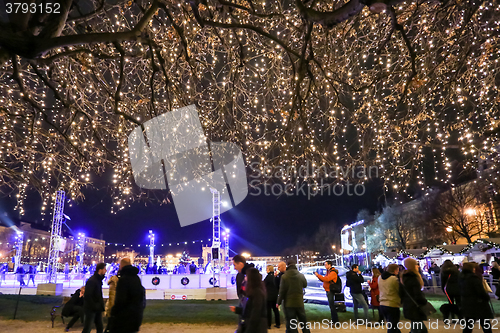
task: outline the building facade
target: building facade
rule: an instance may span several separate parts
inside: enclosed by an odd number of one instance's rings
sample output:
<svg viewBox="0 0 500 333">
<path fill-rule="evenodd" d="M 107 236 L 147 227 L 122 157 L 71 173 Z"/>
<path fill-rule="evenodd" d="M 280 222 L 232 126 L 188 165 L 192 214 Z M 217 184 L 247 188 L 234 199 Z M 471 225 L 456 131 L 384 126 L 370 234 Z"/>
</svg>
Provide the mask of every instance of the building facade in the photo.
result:
<svg viewBox="0 0 500 333">
<path fill-rule="evenodd" d="M 0 263 L 7 263 L 12 264 L 15 254 L 14 245 L 14 241 L 17 230 L 21 231 L 24 235 L 21 259 L 22 264 L 36 265 L 40 263 L 47 263 L 50 246 L 50 239 L 51 235 L 49 231 L 37 228 L 35 225 L 27 222 L 21 222 L 19 226 L 8 227 L 4 226 L 0 226 Z M 104 261 L 105 241 L 100 239 L 90 237 L 86 237 L 85 241 L 83 261 L 84 265 L 90 265 Z M 78 254 L 77 245 L 78 241 L 73 236 L 63 237 L 66 241 L 65 251 L 60 252 L 59 261 L 63 265 L 67 263 L 71 266 L 76 264 Z"/>
</svg>

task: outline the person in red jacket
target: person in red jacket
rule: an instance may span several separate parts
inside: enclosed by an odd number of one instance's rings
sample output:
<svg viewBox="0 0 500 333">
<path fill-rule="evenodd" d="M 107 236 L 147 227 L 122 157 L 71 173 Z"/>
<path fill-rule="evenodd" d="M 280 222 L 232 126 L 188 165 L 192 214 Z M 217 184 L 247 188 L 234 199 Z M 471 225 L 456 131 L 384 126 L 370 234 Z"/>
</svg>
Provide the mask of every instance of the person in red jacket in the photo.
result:
<svg viewBox="0 0 500 333">
<path fill-rule="evenodd" d="M 378 321 L 380 322 L 382 321 L 382 317 L 379 308 L 380 304 L 379 299 L 379 293 L 380 295 L 378 284 L 378 279 L 381 274 L 379 270 L 377 268 L 373 268 L 372 271 L 372 280 L 368 281 L 369 287 L 370 285 L 371 302 L 372 308 L 378 310 L 379 317 Z"/>
<path fill-rule="evenodd" d="M 323 282 L 323 288 L 325 289 L 331 313 L 331 319 L 334 324 L 339 321 L 337 312 L 335 306 L 334 302 L 335 298 L 335 293 L 332 291 L 330 291 L 330 286 L 331 282 L 336 283 L 338 278 L 338 272 L 333 266 L 331 261 L 325 261 L 325 268 L 328 270 L 325 276 L 320 275 L 319 273 L 315 272 L 316 277 Z"/>
</svg>

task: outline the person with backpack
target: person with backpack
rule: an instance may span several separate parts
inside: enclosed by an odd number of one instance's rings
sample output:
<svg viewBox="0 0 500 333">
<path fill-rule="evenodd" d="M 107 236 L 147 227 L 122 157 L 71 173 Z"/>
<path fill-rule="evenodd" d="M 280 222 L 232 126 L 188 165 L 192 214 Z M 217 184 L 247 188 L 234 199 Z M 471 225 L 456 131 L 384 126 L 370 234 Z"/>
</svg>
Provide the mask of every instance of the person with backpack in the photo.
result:
<svg viewBox="0 0 500 333">
<path fill-rule="evenodd" d="M 331 319 L 334 324 L 339 321 L 337 312 L 334 304 L 335 298 L 335 294 L 342 293 L 342 284 L 341 280 L 338 276 L 338 271 L 333 266 L 331 261 L 327 260 L 324 264 L 327 271 L 325 276 L 320 275 L 317 271 L 314 273 L 317 278 L 323 282 L 323 287 L 326 292 L 327 297 L 331 313 Z"/>
</svg>

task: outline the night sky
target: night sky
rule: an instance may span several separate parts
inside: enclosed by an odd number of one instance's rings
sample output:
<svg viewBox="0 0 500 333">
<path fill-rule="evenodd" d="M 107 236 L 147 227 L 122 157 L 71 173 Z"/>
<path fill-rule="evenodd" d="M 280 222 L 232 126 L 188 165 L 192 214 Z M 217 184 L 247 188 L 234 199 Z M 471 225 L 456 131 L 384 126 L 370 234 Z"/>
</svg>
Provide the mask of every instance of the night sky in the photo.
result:
<svg viewBox="0 0 500 333">
<path fill-rule="evenodd" d="M 282 255 L 285 249 L 294 246 L 301 235 L 312 236 L 322 223 L 331 223 L 333 228 L 354 222 L 359 209 L 367 208 L 372 212 L 380 208 L 383 191 L 381 182 L 375 180 L 366 185 L 366 193 L 362 196 L 344 196 L 327 195 L 312 197 L 308 200 L 307 196 L 300 195 L 275 197 L 262 194 L 258 196 L 250 195 L 256 191 L 251 190 L 245 200 L 233 209 L 221 214 L 222 224 L 231 230 L 230 248 L 237 252 L 249 251 L 253 256 L 262 255 Z M 65 207 L 65 212 L 72 220 L 67 222 L 74 232 L 84 232 L 90 236 L 98 238 L 102 235 L 107 242 L 134 245 L 134 249 L 146 254 L 147 249 L 144 245 L 148 243 L 148 230 L 152 229 L 156 233 L 157 252 L 165 254 L 176 254 L 187 248 L 194 256 L 201 253 L 201 243 L 191 244 L 195 240 L 208 240 L 212 235 L 211 224 L 208 220 L 181 228 L 173 204 L 161 205 L 139 202 L 115 214 L 111 214 L 111 195 L 105 190 L 94 190 L 85 191 L 86 197 L 85 201 Z M 36 223 L 48 230 L 53 214 L 46 214 L 43 222 L 40 213 L 41 204 L 37 195 L 33 192 L 29 197 L 25 206 L 26 214 L 21 220 Z M 13 208 L 15 203 L 13 198 L 0 198 L 3 220 L 6 214 L 14 221 L 19 220 L 17 213 Z M 186 242 L 189 246 L 184 245 L 168 247 L 168 243 Z M 101 184 L 106 179 L 100 179 Z M 136 244 L 142 244 L 139 249 Z"/>
</svg>

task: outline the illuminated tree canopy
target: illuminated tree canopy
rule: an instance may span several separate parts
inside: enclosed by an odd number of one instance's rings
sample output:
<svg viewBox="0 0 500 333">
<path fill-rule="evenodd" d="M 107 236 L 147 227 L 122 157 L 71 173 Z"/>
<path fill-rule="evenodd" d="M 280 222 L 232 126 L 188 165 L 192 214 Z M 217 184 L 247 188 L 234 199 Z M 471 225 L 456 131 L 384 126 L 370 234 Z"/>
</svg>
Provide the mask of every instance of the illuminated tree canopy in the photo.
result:
<svg viewBox="0 0 500 333">
<path fill-rule="evenodd" d="M 446 181 L 451 177 L 450 154 L 460 153 L 467 161 L 466 166 L 474 169 L 483 158 L 494 156 L 498 144 L 499 112 L 500 4 L 490 1 L 445 0 L 437 1 L 357 0 L 344 1 L 206 0 L 163 0 L 143 1 L 102 0 L 60 1 L 59 13 L 41 13 L 45 2 L 34 0 L 36 13 L 30 13 L 32 6 L 18 8 L 18 12 L 0 16 L 0 180 L 3 193 L 17 193 L 21 214 L 27 189 L 33 188 L 41 193 L 45 208 L 56 189 L 62 187 L 70 198 L 76 200 L 82 197 L 82 187 L 92 184 L 94 175 L 110 168 L 114 171 L 112 184 L 114 211 L 126 207 L 132 200 L 150 195 L 134 186 L 127 150 L 127 136 L 133 128 L 158 115 L 189 104 L 197 104 L 208 141 L 232 141 L 242 147 L 247 163 L 258 162 L 260 170 L 303 165 L 307 160 L 318 166 L 350 168 L 354 166 L 377 166 L 388 187 L 404 191 L 412 181 L 424 189 L 430 180 Z M 423 161 L 430 158 L 435 167 L 432 180 L 425 177 Z M 311 175 L 305 180 L 312 186 L 321 186 L 319 175 Z M 295 176 L 289 175 L 279 181 L 295 184 Z"/>
</svg>

